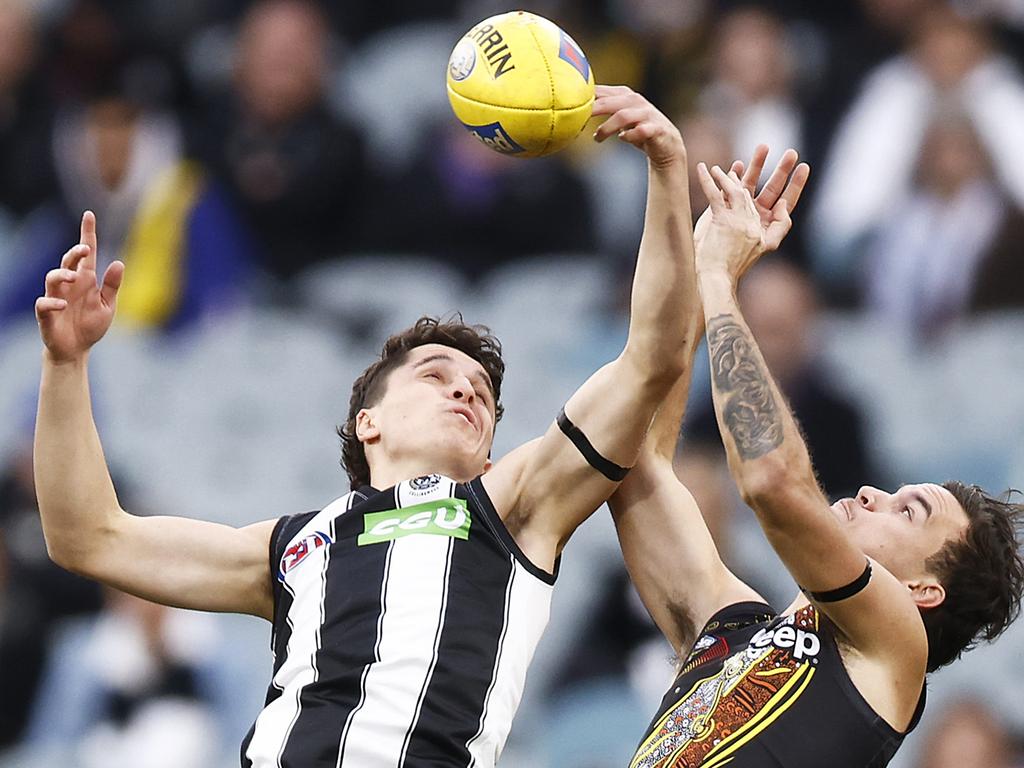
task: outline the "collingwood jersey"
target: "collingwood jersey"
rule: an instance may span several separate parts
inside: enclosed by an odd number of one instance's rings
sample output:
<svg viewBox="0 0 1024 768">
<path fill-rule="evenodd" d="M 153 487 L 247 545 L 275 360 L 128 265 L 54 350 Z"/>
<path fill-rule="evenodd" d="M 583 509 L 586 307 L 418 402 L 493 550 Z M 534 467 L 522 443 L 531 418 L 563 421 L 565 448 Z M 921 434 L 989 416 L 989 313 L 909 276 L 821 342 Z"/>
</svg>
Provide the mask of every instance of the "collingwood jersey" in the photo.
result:
<svg viewBox="0 0 1024 768">
<path fill-rule="evenodd" d="M 630 763 L 630 768 L 783 768 L 881 768 L 889 763 L 904 737 L 872 710 L 850 679 L 843 664 L 830 624 L 811 604 L 790 615 L 776 615 L 766 603 L 744 602 L 726 607 L 714 615 L 705 626 Z M 909 730 L 915 726 L 923 708 L 924 693 Z"/>
<path fill-rule="evenodd" d="M 548 618 L 554 576 L 529 563 L 505 527 L 478 480 L 461 485 L 436 474 L 409 480 L 383 492 L 366 487 L 336 500 L 321 511 L 281 518 L 271 537 L 271 572 L 274 578 L 273 675 L 265 705 L 241 747 L 242 765 L 247 768 L 355 768 L 439 766 L 493 767 L 501 751 L 522 694 L 527 668 Z"/>
</svg>

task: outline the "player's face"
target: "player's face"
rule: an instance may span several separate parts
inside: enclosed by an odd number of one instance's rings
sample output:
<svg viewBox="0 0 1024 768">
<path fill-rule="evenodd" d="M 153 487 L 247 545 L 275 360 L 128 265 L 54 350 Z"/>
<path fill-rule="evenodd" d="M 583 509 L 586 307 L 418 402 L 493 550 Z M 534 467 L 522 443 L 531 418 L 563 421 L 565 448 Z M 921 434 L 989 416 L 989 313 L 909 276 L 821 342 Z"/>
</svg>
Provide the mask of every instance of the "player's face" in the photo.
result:
<svg viewBox="0 0 1024 768">
<path fill-rule="evenodd" d="M 458 475 L 457 480 L 471 479 L 484 471 L 492 444 L 495 420 L 495 402 L 488 375 L 481 364 L 463 352 L 440 344 L 429 344 L 412 349 L 404 363 L 390 374 L 384 394 L 378 404 L 369 409 L 379 432 L 379 445 L 390 458 L 401 461 L 424 458 L 436 462 L 429 470 Z"/>
<path fill-rule="evenodd" d="M 855 498 L 840 499 L 832 505 L 832 510 L 852 538 L 866 554 L 881 564 L 898 578 L 906 582 L 926 580 L 933 575 L 928 572 L 926 561 L 950 540 L 961 537 L 969 524 L 967 515 L 950 492 L 936 483 L 903 485 L 893 494 L 870 486 L 862 487 Z"/>
</svg>

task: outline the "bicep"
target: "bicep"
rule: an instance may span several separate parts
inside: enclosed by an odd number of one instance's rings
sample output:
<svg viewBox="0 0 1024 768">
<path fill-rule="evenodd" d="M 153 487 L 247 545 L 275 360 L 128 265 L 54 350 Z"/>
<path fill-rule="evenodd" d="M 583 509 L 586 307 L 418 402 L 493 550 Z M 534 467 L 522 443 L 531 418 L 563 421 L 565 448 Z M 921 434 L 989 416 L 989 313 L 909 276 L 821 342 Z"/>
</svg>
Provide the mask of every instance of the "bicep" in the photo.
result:
<svg viewBox="0 0 1024 768">
<path fill-rule="evenodd" d="M 723 562 L 692 494 L 677 478 L 670 463 L 647 454 L 609 501 L 624 558 L 632 580 L 650 614 L 678 654 L 691 646 L 699 629 L 714 612 L 731 603 L 747 600 L 760 601 L 760 596 L 731 573 Z"/>
<path fill-rule="evenodd" d="M 619 480 L 605 474 L 593 465 L 557 424 L 553 423 L 527 456 L 523 478 L 529 481 L 522 484 L 518 502 L 529 519 L 530 527 L 543 532 L 560 547 L 576 527 L 610 496 L 618 486 Z M 585 438 L 600 459 L 622 468 L 630 468 L 635 464 L 662 391 L 643 377 L 639 370 L 623 356 L 598 370 L 566 403 L 565 414 Z"/>
<path fill-rule="evenodd" d="M 142 517 L 124 514 L 106 537 L 105 544 L 82 564 L 80 571 L 85 575 L 121 590 L 164 605 L 199 610 L 242 613 L 272 618 L 273 600 L 269 561 L 270 540 L 276 521 L 265 521 L 241 528 L 185 518 L 165 516 Z"/>
</svg>

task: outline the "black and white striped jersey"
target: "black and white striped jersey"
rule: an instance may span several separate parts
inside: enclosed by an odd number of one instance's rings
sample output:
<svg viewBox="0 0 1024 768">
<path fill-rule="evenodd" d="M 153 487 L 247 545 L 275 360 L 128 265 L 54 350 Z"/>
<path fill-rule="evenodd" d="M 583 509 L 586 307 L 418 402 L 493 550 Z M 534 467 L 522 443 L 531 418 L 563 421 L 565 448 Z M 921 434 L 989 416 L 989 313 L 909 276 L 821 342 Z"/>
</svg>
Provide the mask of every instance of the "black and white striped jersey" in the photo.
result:
<svg viewBox="0 0 1024 768">
<path fill-rule="evenodd" d="M 282 518 L 273 531 L 270 554 L 275 596 L 273 635 L 274 671 L 265 706 L 242 745 L 242 766 L 256 768 L 366 768 L 406 766 L 494 766 L 504 744 L 523 691 L 527 668 L 548 619 L 554 576 L 529 562 L 508 532 L 478 480 L 462 485 L 439 475 L 427 475 L 380 492 L 368 487 L 351 492 L 319 511 Z"/>
</svg>

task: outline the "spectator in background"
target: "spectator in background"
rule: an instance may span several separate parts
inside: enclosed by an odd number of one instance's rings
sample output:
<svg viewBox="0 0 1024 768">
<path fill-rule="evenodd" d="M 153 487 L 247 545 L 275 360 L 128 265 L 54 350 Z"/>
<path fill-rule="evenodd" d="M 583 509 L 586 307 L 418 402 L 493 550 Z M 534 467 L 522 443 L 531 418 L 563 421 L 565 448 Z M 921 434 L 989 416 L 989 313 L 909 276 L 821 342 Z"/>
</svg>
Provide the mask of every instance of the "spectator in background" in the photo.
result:
<svg viewBox="0 0 1024 768">
<path fill-rule="evenodd" d="M 733 134 L 728 124 L 706 112 L 679 117 L 678 126 L 687 146 L 689 177 L 691 191 L 690 204 L 692 219 L 695 223 L 708 206 L 708 202 L 699 183 L 697 164 L 703 161 L 709 168 L 717 165 L 723 168 L 729 167 L 735 155 Z"/>
<path fill-rule="evenodd" d="M 757 339 L 766 363 L 800 423 L 820 481 L 826 495 L 832 498 L 855 494 L 864 478 L 873 478 L 863 434 L 863 419 L 859 407 L 829 381 L 815 361 L 814 337 L 819 317 L 818 298 L 813 284 L 800 269 L 782 258 L 761 260 L 740 283 L 739 299 L 751 331 Z M 719 433 L 713 411 L 705 406 L 685 432 L 699 439 L 711 440 Z"/>
<path fill-rule="evenodd" d="M 974 309 L 982 310 L 1024 306 L 1024 273 L 1020 245 L 1024 238 L 1024 217 L 994 179 L 991 163 L 968 116 L 955 110 L 952 114 L 938 113 L 923 142 L 912 187 L 903 198 L 890 208 L 879 223 L 876 237 L 867 245 L 864 262 L 866 303 L 896 327 L 920 337 L 939 333 L 947 323 Z"/>
<path fill-rule="evenodd" d="M 1016 760 L 1011 739 L 1005 727 L 985 705 L 972 699 L 965 699 L 949 706 L 928 731 L 920 757 L 917 763 L 918 768 L 1013 768 L 1019 764 Z"/>
<path fill-rule="evenodd" d="M 834 295 L 850 294 L 865 242 L 890 210 L 911 190 L 927 129 L 937 114 L 954 103 L 967 117 L 990 160 L 996 178 L 1019 208 L 1024 202 L 1024 134 L 1018 129 L 1024 122 L 1024 81 L 1010 60 L 996 51 L 984 28 L 939 5 L 917 22 L 915 40 L 906 54 L 891 59 L 871 73 L 858 98 L 839 127 L 813 206 L 810 245 L 816 271 Z"/>
<path fill-rule="evenodd" d="M 0 204 L 14 215 L 23 216 L 50 198 L 56 189 L 49 144 L 52 125 L 52 108 L 37 59 L 40 47 L 35 18 L 24 0 L 0 0 L 0 85 Z"/>
<path fill-rule="evenodd" d="M 207 768 L 216 762 L 220 748 L 211 693 L 217 679 L 209 664 L 218 638 L 209 616 L 167 608 L 109 588 L 104 590 L 104 609 L 92 620 L 68 624 L 58 635 L 26 738 L 26 751 L 34 757 L 42 757 L 44 765 L 72 764 L 85 768 Z"/>
<path fill-rule="evenodd" d="M 22 441 L 0 472 L 0 668 L 3 672 L 3 694 L 0 698 L 0 751 L 17 742 L 28 720 L 47 658 L 51 633 L 60 619 L 70 616 L 94 613 L 100 608 L 100 586 L 56 567 L 48 557 L 37 507 L 33 480 L 31 432 L 22 436 Z"/>
<path fill-rule="evenodd" d="M 151 102 L 151 68 L 131 59 L 121 61 L 89 85 L 90 91 L 83 100 L 62 111 L 53 135 L 52 153 L 62 197 L 27 222 L 12 259 L 18 270 L 12 282 L 0 293 L 0 318 L 30 317 L 38 291 L 38 275 L 58 265 L 67 242 L 75 239 L 80 211 L 93 208 L 104 222 L 104 240 L 108 249 L 98 255 L 100 267 L 119 257 L 127 264 L 126 280 L 119 296 L 119 318 L 126 324 L 172 330 L 185 326 L 204 315 L 230 306 L 240 298 L 246 272 L 248 239 L 225 199 L 201 166 L 184 155 L 182 131 L 176 116 Z"/>
<path fill-rule="evenodd" d="M 213 99 L 208 110 L 208 127 L 199 138 L 207 157 L 229 187 L 238 206 L 258 240 L 260 263 L 272 277 L 285 281 L 308 265 L 361 244 L 361 203 L 366 182 L 363 143 L 359 135 L 329 112 L 323 93 L 329 72 L 330 29 L 318 5 L 302 0 L 262 0 L 251 7 L 241 22 L 235 64 L 233 93 Z"/>
<path fill-rule="evenodd" d="M 717 23 L 714 34 L 711 81 L 703 88 L 700 97 L 701 109 L 723 125 L 731 127 L 732 140 L 731 157 L 749 157 L 760 143 L 766 143 L 773 150 L 766 167 L 773 168 L 784 148 L 792 147 L 802 152 L 801 115 L 794 92 L 795 71 L 794 58 L 787 43 L 785 29 L 780 19 L 757 7 L 745 6 L 726 14 Z"/>
<path fill-rule="evenodd" d="M 380 204 L 370 206 L 368 224 L 374 233 L 374 246 L 395 251 L 430 254 L 450 263 L 474 279 L 497 265 L 525 255 L 563 252 L 592 253 L 596 242 L 588 198 L 582 181 L 561 155 L 530 161 L 507 157 L 483 146 L 452 118 L 437 126 L 408 170 L 387 183 L 378 193 Z"/>
</svg>

